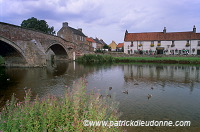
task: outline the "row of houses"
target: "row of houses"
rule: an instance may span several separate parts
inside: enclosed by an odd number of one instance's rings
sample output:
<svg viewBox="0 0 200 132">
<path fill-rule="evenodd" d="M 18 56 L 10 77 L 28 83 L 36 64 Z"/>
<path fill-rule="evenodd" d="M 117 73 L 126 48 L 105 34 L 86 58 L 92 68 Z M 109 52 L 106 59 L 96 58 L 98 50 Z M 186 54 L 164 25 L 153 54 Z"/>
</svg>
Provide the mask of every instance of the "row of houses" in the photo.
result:
<svg viewBox="0 0 200 132">
<path fill-rule="evenodd" d="M 64 22 L 61 29 L 57 32 L 57 36 L 58 36 L 66 40 L 68 40 L 77 44 L 78 44 L 79 48 L 81 48 L 87 51 L 87 50 L 90 51 L 95 51 L 97 49 L 103 49 L 103 47 L 106 43 L 101 39 L 96 38 L 88 37 L 84 34 L 81 28 L 76 29 L 69 26 L 67 22 Z"/>
<path fill-rule="evenodd" d="M 163 32 L 155 32 L 135 33 L 130 33 L 126 30 L 124 38 L 124 53 L 131 54 L 139 54 L 137 53 L 144 54 L 168 54 L 166 55 L 173 54 L 187 54 L 200 55 L 200 33 L 196 33 L 196 27 L 194 26 L 192 31 L 184 32 L 167 32 L 166 28 L 165 26 Z"/>
<path fill-rule="evenodd" d="M 99 39 L 96 37 L 95 39 L 91 37 L 87 37 L 86 40 L 88 45 L 94 48 L 94 51 L 98 50 L 96 49 L 102 50 L 104 46 L 104 45 L 108 45 L 103 41 L 105 40 Z"/>
</svg>

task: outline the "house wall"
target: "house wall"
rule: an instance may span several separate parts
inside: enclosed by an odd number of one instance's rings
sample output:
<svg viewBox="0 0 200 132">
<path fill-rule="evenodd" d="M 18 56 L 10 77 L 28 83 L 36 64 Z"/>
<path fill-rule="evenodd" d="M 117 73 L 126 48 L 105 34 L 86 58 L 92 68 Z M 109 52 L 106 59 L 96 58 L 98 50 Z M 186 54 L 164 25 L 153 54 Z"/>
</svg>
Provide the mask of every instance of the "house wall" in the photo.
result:
<svg viewBox="0 0 200 132">
<path fill-rule="evenodd" d="M 146 50 L 144 51 L 148 50 L 149 52 L 149 50 L 156 51 L 156 48 L 159 47 L 164 47 L 165 52 L 166 50 L 165 54 L 173 54 L 171 53 L 177 54 L 181 53 L 182 54 L 185 52 L 181 51 L 184 49 L 189 51 L 189 54 L 197 54 L 197 50 L 200 50 L 200 46 L 198 46 L 198 41 L 200 41 L 200 40 L 189 40 L 190 47 L 186 47 L 187 40 L 176 40 L 175 42 L 174 40 L 174 45 L 176 46 L 172 47 L 171 48 L 172 42 L 173 41 L 161 41 L 161 46 L 157 46 L 158 42 L 159 41 L 154 41 L 154 47 L 152 47 L 150 46 L 152 42 L 153 41 L 138 41 L 128 42 L 124 42 L 124 53 L 128 54 L 132 54 L 136 53 L 133 51 L 140 50 Z M 142 45 L 140 48 L 140 43 L 142 43 Z M 178 50 L 177 52 L 175 51 L 176 49 Z M 195 49 L 194 51 L 192 50 Z"/>
<path fill-rule="evenodd" d="M 93 41 L 92 46 L 94 48 L 94 52 L 96 50 L 97 46 L 98 45 L 94 42 Z"/>
</svg>

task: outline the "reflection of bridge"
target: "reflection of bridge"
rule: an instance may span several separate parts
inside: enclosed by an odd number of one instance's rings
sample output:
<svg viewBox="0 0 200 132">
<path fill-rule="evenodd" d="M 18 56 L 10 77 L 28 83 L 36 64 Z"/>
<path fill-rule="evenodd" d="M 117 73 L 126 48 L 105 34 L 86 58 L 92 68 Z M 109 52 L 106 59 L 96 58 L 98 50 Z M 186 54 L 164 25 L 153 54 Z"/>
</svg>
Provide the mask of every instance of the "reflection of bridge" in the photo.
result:
<svg viewBox="0 0 200 132">
<path fill-rule="evenodd" d="M 23 28 L 19 26 L 12 25 L 5 23 L 1 23 L 0 21 L 0 55 L 4 57 L 5 62 L 5 66 L 25 66 L 29 67 L 42 66 L 46 66 L 46 61 L 49 60 L 71 60 L 73 57 L 73 52 L 75 52 L 77 47 L 75 43 L 65 40 L 57 36 L 45 34 L 40 32 Z"/>
</svg>

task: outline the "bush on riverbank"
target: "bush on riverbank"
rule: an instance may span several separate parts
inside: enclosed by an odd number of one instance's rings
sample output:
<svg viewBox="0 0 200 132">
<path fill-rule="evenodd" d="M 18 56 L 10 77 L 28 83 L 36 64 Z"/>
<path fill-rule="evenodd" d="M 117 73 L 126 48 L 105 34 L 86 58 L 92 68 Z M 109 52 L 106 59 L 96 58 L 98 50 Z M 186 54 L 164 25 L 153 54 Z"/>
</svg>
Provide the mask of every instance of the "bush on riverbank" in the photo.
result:
<svg viewBox="0 0 200 132">
<path fill-rule="evenodd" d="M 0 65 L 4 63 L 4 60 L 2 56 L 0 56 Z"/>
<path fill-rule="evenodd" d="M 50 95 L 44 98 L 40 99 L 38 97 L 33 101 L 31 101 L 30 94 L 30 90 L 27 90 L 26 95 L 24 102 L 17 102 L 17 100 L 12 97 L 11 101 L 7 102 L 6 106 L 3 109 L 0 114 L 0 131 L 31 131 L 36 132 L 41 131 L 39 132 L 48 131 L 121 131 L 121 129 L 114 127 L 108 128 L 110 127 L 91 127 L 83 125 L 84 120 L 97 121 L 117 121 L 119 113 L 117 111 L 117 106 L 116 102 L 114 102 L 107 98 L 101 98 L 99 93 L 89 92 L 91 93 L 86 93 L 86 84 L 84 80 L 80 80 L 73 88 L 72 91 L 68 90 L 63 97 L 56 97 Z"/>
<path fill-rule="evenodd" d="M 112 56 L 108 55 L 102 55 L 90 54 L 86 54 L 82 56 L 77 58 L 76 61 L 86 63 L 94 63 L 109 62 L 114 62 L 115 60 Z"/>
</svg>

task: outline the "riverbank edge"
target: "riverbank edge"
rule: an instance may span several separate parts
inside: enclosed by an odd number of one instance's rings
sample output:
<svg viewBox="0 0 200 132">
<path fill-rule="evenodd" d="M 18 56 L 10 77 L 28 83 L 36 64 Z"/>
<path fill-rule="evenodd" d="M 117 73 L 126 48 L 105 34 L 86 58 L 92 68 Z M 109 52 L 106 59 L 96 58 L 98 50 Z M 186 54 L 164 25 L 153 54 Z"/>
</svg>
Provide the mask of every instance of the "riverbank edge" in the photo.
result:
<svg viewBox="0 0 200 132">
<path fill-rule="evenodd" d="M 121 63 L 129 63 L 133 62 L 146 63 L 154 63 L 171 64 L 192 64 L 196 65 L 200 64 L 200 57 L 193 56 L 195 57 L 189 56 L 155 56 L 149 56 L 133 57 L 135 56 L 127 57 L 115 57 L 111 55 L 107 55 L 91 54 L 87 54 L 82 56 L 81 56 L 76 59 L 77 62 L 94 63 L 110 62 Z"/>
</svg>

